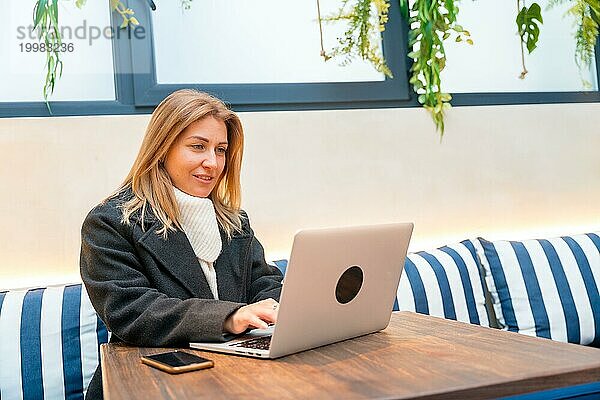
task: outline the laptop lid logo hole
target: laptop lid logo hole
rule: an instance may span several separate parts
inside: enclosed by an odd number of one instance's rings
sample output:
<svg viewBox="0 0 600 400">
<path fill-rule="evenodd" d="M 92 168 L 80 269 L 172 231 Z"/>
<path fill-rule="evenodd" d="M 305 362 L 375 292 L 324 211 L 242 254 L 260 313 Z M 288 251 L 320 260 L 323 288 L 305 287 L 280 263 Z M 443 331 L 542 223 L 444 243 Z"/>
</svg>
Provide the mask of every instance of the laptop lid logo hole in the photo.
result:
<svg viewBox="0 0 600 400">
<path fill-rule="evenodd" d="M 339 303 L 346 304 L 353 300 L 357 295 L 362 287 L 363 279 L 363 271 L 359 266 L 355 265 L 347 269 L 340 277 L 336 286 L 336 298 Z"/>
</svg>

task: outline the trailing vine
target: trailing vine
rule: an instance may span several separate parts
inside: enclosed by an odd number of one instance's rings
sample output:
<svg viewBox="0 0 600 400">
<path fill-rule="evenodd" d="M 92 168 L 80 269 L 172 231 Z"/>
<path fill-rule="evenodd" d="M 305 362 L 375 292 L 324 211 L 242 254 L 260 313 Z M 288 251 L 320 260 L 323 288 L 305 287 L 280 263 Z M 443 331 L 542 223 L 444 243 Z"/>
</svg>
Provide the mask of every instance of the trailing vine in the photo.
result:
<svg viewBox="0 0 600 400">
<path fill-rule="evenodd" d="M 409 9 L 408 0 L 400 0 L 401 8 L 409 23 L 408 46 L 412 51 L 407 55 L 414 60 L 410 70 L 411 74 L 409 81 L 418 97 L 418 101 L 430 112 L 436 127 L 442 137 L 444 132 L 444 112 L 450 107 L 451 95 L 443 91 L 440 76 L 446 65 L 446 55 L 444 45 L 444 41 L 453 37 L 456 42 L 465 42 L 469 44 L 473 44 L 470 33 L 457 23 L 458 8 L 453 0 L 415 0 L 413 4 Z"/>
<path fill-rule="evenodd" d="M 399 0 L 403 16 L 410 23 L 409 40 L 408 45 L 412 51 L 407 55 L 415 61 L 411 68 L 410 82 L 419 101 L 431 114 L 437 129 L 443 136 L 444 128 L 444 112 L 450 105 L 451 95 L 442 91 L 440 73 L 445 68 L 446 58 L 443 42 L 451 37 L 458 42 L 473 43 L 469 32 L 456 23 L 458 9 L 455 5 L 455 0 L 415 0 L 410 8 L 407 0 Z M 370 61 L 374 68 L 390 77 L 393 75 L 386 64 L 379 45 L 380 35 L 388 19 L 389 0 L 355 0 L 354 5 L 349 6 L 351 0 L 343 0 L 341 8 L 336 15 L 321 19 L 327 22 L 347 22 L 347 28 L 343 37 L 338 39 L 339 45 L 329 53 L 321 52 L 325 59 L 343 55 L 342 65 L 346 65 L 357 57 Z M 375 19 L 378 23 L 372 23 Z"/>
<path fill-rule="evenodd" d="M 575 61 L 580 72 L 585 69 L 589 69 L 595 54 L 595 46 L 598 40 L 599 27 L 600 23 L 600 0 L 550 0 L 548 8 L 552 8 L 556 6 L 568 3 L 572 5 L 569 9 L 566 14 L 574 18 L 577 29 L 575 33 L 576 46 L 575 49 Z M 518 14 L 516 20 L 518 30 L 521 40 L 521 54 L 523 69 L 519 77 L 523 80 L 528 71 L 525 66 L 523 45 L 525 44 L 529 53 L 532 53 L 536 47 L 540 32 L 539 24 L 543 24 L 543 19 L 541 13 L 541 8 L 538 3 L 533 3 L 528 9 L 524 4 L 524 0 L 517 0 L 517 4 Z M 591 84 L 584 79 L 584 86 L 591 86 Z"/>
<path fill-rule="evenodd" d="M 523 69 L 519 76 L 520 79 L 524 79 L 528 72 L 525 65 L 525 59 L 524 46 L 525 44 L 529 54 L 537 47 L 540 31 L 539 24 L 543 24 L 543 19 L 541 15 L 541 8 L 538 3 L 533 3 L 528 9 L 524 4 L 524 0 L 517 0 L 517 13 L 516 21 L 518 33 L 520 37 L 521 59 Z"/>
<path fill-rule="evenodd" d="M 600 22 L 600 0 L 550 0 L 549 7 L 553 7 L 566 3 L 573 4 L 566 13 L 574 18 L 577 29 L 575 35 L 576 42 L 575 55 L 575 60 L 580 70 L 589 69 L 595 54 L 595 46 L 598 41 Z M 589 82 L 584 81 L 585 85 L 590 86 Z"/>
<path fill-rule="evenodd" d="M 383 73 L 387 76 L 392 77 L 392 72 L 386 64 L 379 44 L 380 34 L 385 28 L 385 24 L 388 20 L 389 1 L 385 0 L 357 0 L 353 6 L 349 7 L 350 0 L 343 0 L 342 5 L 336 14 L 319 19 L 326 22 L 338 22 L 342 21 L 347 23 L 347 29 L 342 37 L 337 39 L 339 44 L 327 54 L 323 48 L 321 54 L 325 60 L 338 56 L 343 56 L 342 65 L 348 65 L 354 58 L 359 57 L 370 62 L 376 70 Z"/>
<path fill-rule="evenodd" d="M 45 65 L 46 73 L 45 83 L 43 87 L 43 95 L 49 110 L 50 110 L 47 100 L 49 94 L 53 92 L 56 81 L 56 79 L 62 75 L 62 68 L 63 64 L 60 55 L 60 48 L 62 43 L 58 23 L 58 5 L 57 0 L 38 0 L 34 8 L 34 29 L 38 29 L 40 33 L 39 40 L 43 42 L 44 48 L 47 56 Z"/>
<path fill-rule="evenodd" d="M 61 77 L 63 69 L 63 63 L 61 59 L 61 52 L 62 38 L 59 26 L 58 0 L 37 0 L 34 7 L 34 20 L 33 27 L 39 31 L 39 40 L 43 42 L 43 47 L 46 51 L 46 62 L 45 67 L 46 75 L 43 90 L 44 99 L 49 112 L 51 113 L 51 109 L 48 101 L 49 96 L 53 93 L 56 82 Z M 112 11 L 117 13 L 122 17 L 123 21 L 119 28 L 125 28 L 129 25 L 138 25 L 139 23 L 134 16 L 134 11 L 123 4 L 121 0 L 110 0 L 110 6 Z M 75 0 L 76 7 L 81 9 L 85 4 L 87 0 Z"/>
</svg>

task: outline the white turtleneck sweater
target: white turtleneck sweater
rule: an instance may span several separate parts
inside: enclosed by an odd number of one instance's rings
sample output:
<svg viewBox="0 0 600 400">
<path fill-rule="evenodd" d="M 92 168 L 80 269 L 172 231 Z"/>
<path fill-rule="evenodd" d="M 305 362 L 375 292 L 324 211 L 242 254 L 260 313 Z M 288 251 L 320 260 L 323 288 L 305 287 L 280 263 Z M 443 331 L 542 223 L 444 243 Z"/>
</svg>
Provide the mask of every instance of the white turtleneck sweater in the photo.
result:
<svg viewBox="0 0 600 400">
<path fill-rule="evenodd" d="M 218 299 L 217 279 L 215 270 L 213 264 L 221 252 L 222 244 L 214 207 L 212 201 L 208 198 L 202 198 L 189 195 L 181 191 L 174 187 L 175 196 L 179 207 L 180 215 L 180 220 L 183 230 L 191 244 L 203 272 L 206 278 L 214 298 Z"/>
</svg>

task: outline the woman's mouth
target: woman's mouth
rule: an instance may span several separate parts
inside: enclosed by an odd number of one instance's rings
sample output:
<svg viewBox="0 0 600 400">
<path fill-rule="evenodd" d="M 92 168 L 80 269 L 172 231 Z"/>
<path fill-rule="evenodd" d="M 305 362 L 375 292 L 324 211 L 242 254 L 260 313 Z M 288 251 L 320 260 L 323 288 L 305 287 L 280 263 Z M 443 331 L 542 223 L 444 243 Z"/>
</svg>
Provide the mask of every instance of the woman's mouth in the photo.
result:
<svg viewBox="0 0 600 400">
<path fill-rule="evenodd" d="M 211 183 L 214 178 L 212 176 L 208 175 L 198 174 L 200 175 L 193 175 L 196 179 L 203 183 Z"/>
</svg>

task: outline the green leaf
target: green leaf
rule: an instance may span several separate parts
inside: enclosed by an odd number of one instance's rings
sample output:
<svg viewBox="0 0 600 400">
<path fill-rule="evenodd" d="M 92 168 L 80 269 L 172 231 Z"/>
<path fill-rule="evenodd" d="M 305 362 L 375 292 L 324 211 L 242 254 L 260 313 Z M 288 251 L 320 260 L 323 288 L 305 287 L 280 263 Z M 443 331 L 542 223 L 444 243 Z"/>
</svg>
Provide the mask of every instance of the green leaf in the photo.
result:
<svg viewBox="0 0 600 400">
<path fill-rule="evenodd" d="M 53 56 L 50 56 L 48 60 L 48 64 L 47 66 L 50 73 L 54 72 L 55 62 L 55 60 Z"/>
<path fill-rule="evenodd" d="M 541 8 L 538 3 L 533 3 L 529 8 L 523 7 L 517 15 L 516 20 L 518 31 L 522 42 L 525 43 L 529 53 L 531 53 L 537 46 L 540 31 L 539 24 L 543 24 L 543 19 L 541 15 Z"/>
<path fill-rule="evenodd" d="M 58 3 L 57 1 L 53 1 L 48 8 L 50 17 L 51 17 L 52 23 L 56 28 L 58 25 Z"/>
<path fill-rule="evenodd" d="M 597 24 L 595 25 L 600 25 L 600 10 L 598 11 L 594 11 L 592 8 L 591 14 L 590 12 L 592 20 Z M 600 3 L 599 1 L 599 5 L 600 7 Z"/>
<path fill-rule="evenodd" d="M 34 11 L 35 9 L 34 18 L 34 28 L 36 28 L 41 21 L 43 17 L 46 13 L 47 0 L 38 0 L 35 6 Z"/>
<path fill-rule="evenodd" d="M 432 25 L 431 21 L 429 21 L 425 24 L 424 29 L 424 36 L 428 38 L 431 38 L 432 36 L 433 25 Z"/>
<path fill-rule="evenodd" d="M 443 102 L 447 102 L 451 101 L 452 97 L 450 94 L 446 93 L 442 93 L 440 96 L 440 98 Z"/>
<path fill-rule="evenodd" d="M 416 40 L 418 38 L 419 32 L 416 30 L 410 30 L 408 33 L 408 38 L 409 42 Z"/>
<path fill-rule="evenodd" d="M 449 17 L 450 19 L 455 20 L 456 15 L 458 11 L 454 4 L 454 0 L 445 0 L 444 3 L 444 5 L 447 11 L 448 11 Z"/>
<path fill-rule="evenodd" d="M 57 25 L 53 27 L 53 31 L 54 37 L 55 42 L 59 44 L 59 46 L 62 42 L 62 38 L 59 30 Z"/>
<path fill-rule="evenodd" d="M 438 62 L 439 63 L 439 67 L 440 71 L 444 69 L 446 64 L 446 61 L 445 56 L 444 58 L 440 58 Z"/>
<path fill-rule="evenodd" d="M 401 14 L 404 19 L 408 19 L 409 13 L 409 9 L 408 0 L 399 0 L 399 3 Z"/>
</svg>

